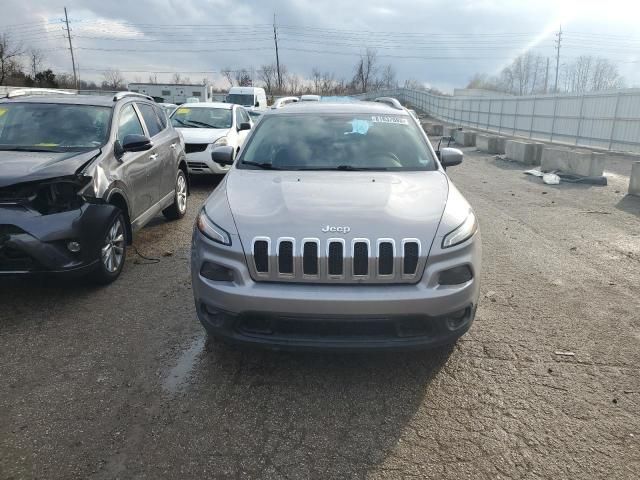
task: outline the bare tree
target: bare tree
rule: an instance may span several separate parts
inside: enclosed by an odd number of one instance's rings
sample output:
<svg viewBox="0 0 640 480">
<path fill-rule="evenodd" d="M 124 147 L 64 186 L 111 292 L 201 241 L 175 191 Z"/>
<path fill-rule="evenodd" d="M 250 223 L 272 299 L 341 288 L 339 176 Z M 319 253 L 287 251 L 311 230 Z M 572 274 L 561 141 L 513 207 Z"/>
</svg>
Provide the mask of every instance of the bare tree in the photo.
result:
<svg viewBox="0 0 640 480">
<path fill-rule="evenodd" d="M 320 94 L 321 92 L 322 78 L 322 73 L 317 68 L 313 68 L 312 71 L 311 75 L 311 79 L 313 86 L 313 90 L 315 94 Z"/>
<path fill-rule="evenodd" d="M 235 80 L 238 86 L 250 86 L 252 85 L 252 81 L 251 76 L 247 70 L 245 69 L 240 69 L 242 70 L 237 70 L 235 73 Z"/>
<path fill-rule="evenodd" d="M 102 82 L 102 86 L 104 89 L 115 90 L 124 90 L 126 87 L 124 78 L 119 70 L 115 69 L 110 69 L 103 72 L 104 81 Z"/>
<path fill-rule="evenodd" d="M 377 55 L 376 50 L 367 48 L 365 53 L 361 55 L 355 67 L 355 71 L 354 82 L 358 87 L 361 92 L 366 92 L 369 88 L 371 80 L 375 77 L 377 70 Z"/>
<path fill-rule="evenodd" d="M 381 83 L 383 87 L 388 89 L 393 88 L 397 86 L 396 75 L 395 71 L 390 63 L 382 68 L 381 77 Z"/>
<path fill-rule="evenodd" d="M 277 85 L 277 67 L 273 64 L 267 64 L 260 66 L 257 73 L 259 78 L 264 84 L 267 93 L 272 94 L 274 89 Z"/>
<path fill-rule="evenodd" d="M 292 95 L 298 95 L 301 91 L 301 79 L 298 75 L 294 74 L 287 74 L 283 79 L 283 83 L 285 83 L 287 91 Z"/>
<path fill-rule="evenodd" d="M 222 68 L 221 73 L 223 76 L 228 82 L 230 87 L 234 87 L 233 71 L 228 67 L 227 67 L 223 69 Z"/>
<path fill-rule="evenodd" d="M 334 93 L 336 87 L 336 83 L 333 72 L 323 72 L 321 79 L 321 93 L 324 95 Z"/>
<path fill-rule="evenodd" d="M 183 83 L 183 81 L 180 73 L 177 72 L 173 74 L 171 78 L 171 83 L 174 84 L 179 84 Z"/>
<path fill-rule="evenodd" d="M 154 74 L 149 75 L 149 79 L 148 80 L 150 84 L 157 84 L 158 82 L 158 77 L 156 73 L 152 73 Z"/>
<path fill-rule="evenodd" d="M 0 37 L 0 85 L 3 85 L 8 76 L 15 71 L 19 69 L 19 63 L 18 61 L 23 52 L 22 47 L 18 44 L 13 44 L 8 34 L 2 34 Z"/>
</svg>

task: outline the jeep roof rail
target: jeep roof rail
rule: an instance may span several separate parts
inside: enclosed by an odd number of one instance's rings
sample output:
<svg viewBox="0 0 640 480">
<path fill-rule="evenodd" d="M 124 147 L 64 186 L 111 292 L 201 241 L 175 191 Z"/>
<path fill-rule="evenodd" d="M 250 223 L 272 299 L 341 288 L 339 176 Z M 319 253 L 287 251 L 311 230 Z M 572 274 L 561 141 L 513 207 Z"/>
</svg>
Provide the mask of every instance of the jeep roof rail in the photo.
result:
<svg viewBox="0 0 640 480">
<path fill-rule="evenodd" d="M 113 98 L 113 101 L 117 101 L 122 99 L 123 98 L 130 96 L 140 97 L 148 100 L 155 101 L 153 97 L 143 94 L 135 92 L 126 91 L 123 91 L 116 93 Z"/>
<path fill-rule="evenodd" d="M 37 95 L 58 94 L 69 95 L 73 95 L 76 93 L 70 91 L 57 89 L 37 88 L 22 88 L 18 89 L 12 90 L 6 94 L 5 98 L 12 98 L 20 96 Z"/>
<path fill-rule="evenodd" d="M 401 104 L 396 98 L 388 97 L 379 97 L 374 100 L 375 102 L 384 103 L 396 109 L 404 110 L 404 109 Z"/>
</svg>

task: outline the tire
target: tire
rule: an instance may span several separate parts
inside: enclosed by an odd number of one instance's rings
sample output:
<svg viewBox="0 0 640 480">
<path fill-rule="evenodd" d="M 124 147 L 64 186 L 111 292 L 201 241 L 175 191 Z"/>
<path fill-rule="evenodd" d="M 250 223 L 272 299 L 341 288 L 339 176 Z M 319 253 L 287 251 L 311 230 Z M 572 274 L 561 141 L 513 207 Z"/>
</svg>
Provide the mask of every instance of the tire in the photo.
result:
<svg viewBox="0 0 640 480">
<path fill-rule="evenodd" d="M 126 221 L 123 213 L 120 210 L 110 223 L 106 229 L 100 249 L 100 256 L 97 265 L 91 275 L 91 280 L 95 283 L 102 285 L 106 285 L 112 282 L 118 278 L 123 268 L 126 258 L 127 232 Z"/>
<path fill-rule="evenodd" d="M 177 220 L 182 218 L 186 214 L 187 208 L 188 185 L 185 173 L 179 168 L 176 178 L 176 184 L 175 188 L 174 201 L 172 205 L 163 210 L 163 215 L 169 220 Z"/>
</svg>

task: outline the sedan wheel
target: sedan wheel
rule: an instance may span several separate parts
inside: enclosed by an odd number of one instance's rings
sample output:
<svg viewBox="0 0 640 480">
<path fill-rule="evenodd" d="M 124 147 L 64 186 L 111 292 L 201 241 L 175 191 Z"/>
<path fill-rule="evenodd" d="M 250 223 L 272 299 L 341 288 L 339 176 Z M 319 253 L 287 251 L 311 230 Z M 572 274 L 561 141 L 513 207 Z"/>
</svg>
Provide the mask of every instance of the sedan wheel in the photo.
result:
<svg viewBox="0 0 640 480">
<path fill-rule="evenodd" d="M 104 245 L 101 250 L 101 259 L 105 270 L 111 273 L 114 273 L 118 271 L 122 264 L 124 256 L 124 251 L 126 242 L 124 230 L 124 226 L 120 217 L 113 223 L 106 236 Z"/>
</svg>

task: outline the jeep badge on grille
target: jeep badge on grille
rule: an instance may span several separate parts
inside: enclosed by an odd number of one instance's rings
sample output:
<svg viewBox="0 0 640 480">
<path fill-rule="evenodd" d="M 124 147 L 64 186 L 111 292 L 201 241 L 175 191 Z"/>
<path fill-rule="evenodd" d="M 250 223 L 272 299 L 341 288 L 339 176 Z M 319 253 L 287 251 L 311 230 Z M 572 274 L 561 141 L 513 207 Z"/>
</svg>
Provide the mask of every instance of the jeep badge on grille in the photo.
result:
<svg viewBox="0 0 640 480">
<path fill-rule="evenodd" d="M 331 232 L 336 232 L 346 234 L 350 232 L 350 227 L 346 226 L 334 226 L 326 225 L 326 226 L 322 228 L 322 232 L 328 233 Z"/>
</svg>

